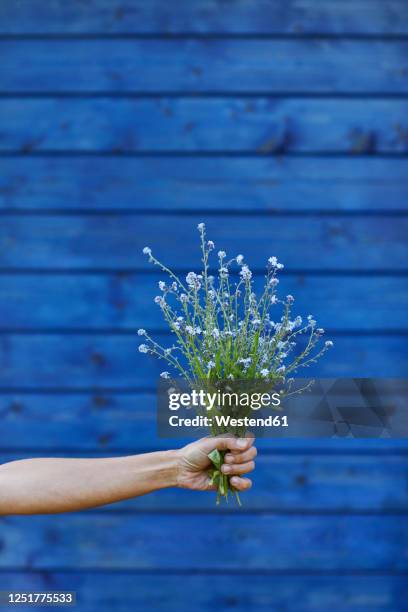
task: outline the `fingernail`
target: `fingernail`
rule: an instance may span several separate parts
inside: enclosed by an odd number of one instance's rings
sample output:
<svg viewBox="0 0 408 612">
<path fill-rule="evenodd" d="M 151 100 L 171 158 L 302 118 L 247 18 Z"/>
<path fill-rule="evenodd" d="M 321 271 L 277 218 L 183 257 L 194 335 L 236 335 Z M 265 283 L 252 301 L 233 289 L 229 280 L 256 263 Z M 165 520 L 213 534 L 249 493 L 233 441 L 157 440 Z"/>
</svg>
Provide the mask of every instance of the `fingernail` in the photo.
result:
<svg viewBox="0 0 408 612">
<path fill-rule="evenodd" d="M 247 442 L 246 439 L 238 439 L 237 442 L 237 446 L 240 448 L 245 448 L 247 446 Z"/>
<path fill-rule="evenodd" d="M 223 464 L 222 469 L 223 472 L 225 473 L 229 473 L 231 471 L 231 467 L 227 465 Z"/>
<path fill-rule="evenodd" d="M 224 461 L 229 462 L 233 462 L 233 456 L 229 454 L 227 454 L 226 456 L 225 454 Z"/>
</svg>

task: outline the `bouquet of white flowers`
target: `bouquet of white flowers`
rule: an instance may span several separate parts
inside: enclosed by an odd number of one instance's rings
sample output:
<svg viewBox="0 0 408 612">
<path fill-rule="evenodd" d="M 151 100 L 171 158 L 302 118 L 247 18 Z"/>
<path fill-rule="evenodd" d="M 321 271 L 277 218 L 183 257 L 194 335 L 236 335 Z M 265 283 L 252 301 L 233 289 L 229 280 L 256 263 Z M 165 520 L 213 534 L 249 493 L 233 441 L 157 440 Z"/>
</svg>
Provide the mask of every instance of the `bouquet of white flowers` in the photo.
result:
<svg viewBox="0 0 408 612">
<path fill-rule="evenodd" d="M 302 368 L 309 367 L 334 344 L 329 340 L 322 343 L 323 329 L 316 326 L 316 322 L 310 314 L 304 322 L 300 316 L 292 317 L 293 295 L 288 295 L 283 299 L 278 297 L 278 272 L 284 267 L 274 255 L 268 259 L 263 291 L 258 297 L 253 289 L 252 273 L 242 254 L 229 259 L 223 250 L 217 252 L 217 275 L 210 274 L 209 258 L 215 248 L 214 241 L 207 240 L 204 222 L 198 225 L 201 241 L 203 270 L 199 273 L 189 272 L 183 282 L 178 276 L 156 259 L 149 247 L 143 248 L 143 253 L 169 277 L 169 281 L 159 281 L 160 294 L 154 298 L 176 340 L 170 347 L 163 347 L 142 328 L 137 333 L 145 339 L 138 350 L 165 360 L 177 374 L 182 376 L 192 387 L 200 381 L 205 381 L 210 385 L 220 381 L 263 381 L 270 387 L 291 382 L 290 376 Z M 218 501 L 221 496 L 228 499 L 228 491 L 236 493 L 231 485 L 227 476 L 222 474 L 220 468 L 223 462 L 223 455 L 217 451 L 210 458 L 213 464 L 210 476 L 218 491 Z M 168 380 L 173 376 L 165 370 L 160 376 Z M 231 279 L 234 263 L 237 269 L 236 280 Z M 229 433 L 219 431 L 214 426 L 212 434 Z M 273 313 L 279 309 L 279 316 Z"/>
</svg>

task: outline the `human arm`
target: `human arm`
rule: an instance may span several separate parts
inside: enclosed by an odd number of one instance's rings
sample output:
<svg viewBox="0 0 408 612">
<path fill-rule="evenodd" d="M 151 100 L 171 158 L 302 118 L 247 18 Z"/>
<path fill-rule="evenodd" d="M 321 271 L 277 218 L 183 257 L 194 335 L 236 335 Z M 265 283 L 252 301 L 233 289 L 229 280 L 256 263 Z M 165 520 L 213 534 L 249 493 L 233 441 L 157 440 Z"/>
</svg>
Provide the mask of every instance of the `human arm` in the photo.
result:
<svg viewBox="0 0 408 612">
<path fill-rule="evenodd" d="M 252 439 L 244 439 L 238 440 L 232 437 L 220 437 L 216 438 L 204 438 L 177 450 L 162 451 L 123 457 L 92 459 L 43 458 L 22 460 L 0 465 L 0 515 L 17 514 L 38 514 L 77 511 L 112 503 L 146 494 L 166 487 L 179 487 L 197 490 L 211 489 L 207 472 L 211 464 L 207 456 L 215 448 L 228 451 L 224 462 L 223 471 L 234 478 L 230 481 L 237 490 L 245 490 L 251 486 L 251 480 L 240 477 L 254 468 L 253 460 L 256 454 Z"/>
</svg>

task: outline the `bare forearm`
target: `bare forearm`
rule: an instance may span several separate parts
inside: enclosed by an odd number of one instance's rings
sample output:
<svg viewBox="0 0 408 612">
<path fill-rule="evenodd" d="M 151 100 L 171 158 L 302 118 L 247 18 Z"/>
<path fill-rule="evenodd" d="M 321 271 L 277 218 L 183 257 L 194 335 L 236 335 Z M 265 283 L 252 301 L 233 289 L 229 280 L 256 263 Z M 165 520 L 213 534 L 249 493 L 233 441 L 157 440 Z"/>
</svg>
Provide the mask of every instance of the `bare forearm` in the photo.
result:
<svg viewBox="0 0 408 612">
<path fill-rule="evenodd" d="M 148 493 L 158 489 L 177 485 L 177 470 L 176 451 L 165 451 L 134 456 L 102 459 L 61 459 L 57 458 L 22 460 L 0 466 L 0 514 L 19 514 L 52 513 L 75 511 L 115 502 Z"/>
</svg>

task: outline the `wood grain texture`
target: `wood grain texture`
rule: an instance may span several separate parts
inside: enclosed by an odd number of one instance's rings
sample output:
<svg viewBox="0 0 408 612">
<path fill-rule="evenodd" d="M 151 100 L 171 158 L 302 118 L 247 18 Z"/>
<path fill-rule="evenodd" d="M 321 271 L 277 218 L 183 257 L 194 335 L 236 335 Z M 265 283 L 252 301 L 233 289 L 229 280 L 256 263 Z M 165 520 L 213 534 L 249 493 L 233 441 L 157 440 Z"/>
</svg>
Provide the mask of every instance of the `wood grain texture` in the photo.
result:
<svg viewBox="0 0 408 612">
<path fill-rule="evenodd" d="M 160 0 L 127 0 L 90 0 L 85 3 L 80 0 L 74 0 L 68 3 L 63 0 L 54 0 L 46 9 L 42 0 L 20 0 L 17 12 L 13 0 L 3 0 L 0 7 L 0 32 L 4 34 L 85 33 L 128 33 L 136 34 L 153 33 L 170 34 L 184 33 L 207 34 L 223 33 L 242 34 L 313 34 L 317 33 L 338 34 L 376 34 L 396 35 L 408 33 L 407 18 L 407 6 L 404 0 L 333 0 L 324 3 L 313 0 L 289 0 L 283 8 L 282 3 L 261 0 L 254 3 L 241 0 L 226 2 L 219 0 L 178 0 L 177 9 Z"/>
<path fill-rule="evenodd" d="M 67 390 L 112 389 L 152 389 L 160 372 L 164 369 L 162 363 L 139 353 L 137 349 L 140 339 L 133 335 L 109 335 L 103 333 L 88 335 L 28 334 L 14 335 L 0 335 L 0 389 L 63 389 Z M 380 376 L 387 377 L 404 377 L 408 369 L 408 357 L 406 349 L 406 337 L 402 335 L 392 336 L 335 336 L 335 346 L 325 358 L 303 372 L 306 376 L 335 377 L 347 376 L 360 377 Z M 160 337 L 165 346 L 171 345 L 172 338 Z"/>
<path fill-rule="evenodd" d="M 4 331 L 11 330 L 62 330 L 100 330 L 135 331 L 140 327 L 158 330 L 168 330 L 161 312 L 153 302 L 158 290 L 158 280 L 168 277 L 155 271 L 151 273 L 64 274 L 63 279 L 59 273 L 45 274 L 0 274 L 0 329 Z M 294 295 L 296 299 L 294 312 L 305 316 L 311 311 L 321 327 L 339 330 L 374 332 L 378 330 L 393 332 L 408 330 L 408 278 L 404 276 L 359 275 L 322 276 L 300 274 L 293 276 L 281 276 L 278 294 L 282 297 L 288 294 Z M 254 277 L 253 286 L 257 293 L 262 294 L 264 274 Z M 279 306 L 274 310 L 276 319 Z"/>
<path fill-rule="evenodd" d="M 408 93 L 408 41 L 292 40 L 229 40 L 221 39 L 199 40 L 195 39 L 161 40 L 54 40 L 0 41 L 0 93 L 34 92 L 105 92 L 112 93 L 181 92 L 232 92 L 236 93 L 261 92 L 272 93 L 285 92 L 324 93 L 332 95 L 339 93 Z"/>
<path fill-rule="evenodd" d="M 224 574 L 164 575 L 130 572 L 114 572 L 109 577 L 93 572 L 44 572 L 2 572 L 2 580 L 15 591 L 28 590 L 43 592 L 51 587 L 58 591 L 77 590 L 82 612 L 106 611 L 114 609 L 119 612 L 154 609 L 160 612 L 172 610 L 188 610 L 191 606 L 191 599 L 194 592 L 194 609 L 198 612 L 211 612 L 215 609 L 222 610 L 232 608 L 238 612 L 253 610 L 268 612 L 285 608 L 299 612 L 342 612 L 354 609 L 364 612 L 394 612 L 402 610 L 408 595 L 406 576 L 357 575 L 346 576 L 342 575 L 320 576 L 293 574 L 289 576 L 269 574 L 265 575 L 252 574 L 245 580 L 238 574 Z"/>
<path fill-rule="evenodd" d="M 407 89 L 408 3 L 404 0 L 289 0 L 282 2 L 235 0 L 179 0 L 176 6 L 162 0 L 18 1 L 0 1 L 0 270 L 0 463 L 26 456 L 57 455 L 93 457 L 166 448 L 180 442 L 156 438 L 154 384 L 162 366 L 137 352 L 136 326 L 155 328 L 165 344 L 171 342 L 150 302 L 159 278 L 139 252 L 146 244 L 184 274 L 199 265 L 196 224 L 205 220 L 212 238 L 232 256 L 242 251 L 258 272 L 272 253 L 280 256 L 290 273 L 281 277 L 281 293 L 294 293 L 300 313 L 314 312 L 322 326 L 334 329 L 335 348 L 312 374 L 339 376 L 407 376 L 407 319 Z M 403 612 L 408 597 L 407 440 L 263 440 L 257 441 L 260 453 L 252 491 L 245 495 L 244 511 L 214 510 L 213 496 L 172 489 L 80 516 L 0 518 L 0 583 L 17 590 L 77 590 L 81 611 L 180 610 L 339 612 Z"/>
<path fill-rule="evenodd" d="M 331 457 L 317 454 L 312 458 L 302 458 L 290 456 L 272 457 L 258 457 L 256 465 L 256 470 L 252 476 L 253 488 L 242 497 L 244 511 L 271 511 L 281 513 L 342 513 L 365 512 L 370 513 L 405 512 L 408 506 L 407 487 L 408 456 L 398 457 L 382 457 L 378 459 L 351 455 Z M 174 489 L 165 489 L 163 491 L 111 506 L 104 507 L 100 512 L 109 512 L 116 509 L 125 512 L 137 511 L 158 512 L 214 511 L 214 495 Z M 224 506 L 216 512 L 231 512 L 230 508 Z"/>
<path fill-rule="evenodd" d="M 267 212 L 282 211 L 290 213 L 297 211 L 316 210 L 336 212 L 343 211 L 406 211 L 408 207 L 408 160 L 404 158 L 348 157 L 331 158 L 261 157 L 218 158 L 204 157 L 196 158 L 187 156 L 174 158 L 80 157 L 2 157 L 0 165 L 0 209 L 32 210 L 116 210 L 187 211 L 226 211 L 232 215 L 237 212 Z"/>
<path fill-rule="evenodd" d="M 247 576 L 219 573 L 185 575 L 181 572 L 168 575 L 145 572 L 116 572 L 109 575 L 89 571 L 57 572 L 47 570 L 38 572 L 2 572 L 2 580 L 11 590 L 43 592 L 50 588 L 60 591 L 77 590 L 81 612 L 111 612 L 112 608 L 117 612 L 153 609 L 158 612 L 167 612 L 171 609 L 180 610 L 191 609 L 192 600 L 196 612 L 210 612 L 232 608 L 238 612 L 257 610 L 264 612 L 280 612 L 285 609 L 295 609 L 299 612 L 326 612 L 329 608 L 341 612 L 401 612 L 408 596 L 407 576 L 374 575 L 305 575 L 293 573 L 287 576 L 280 574 L 251 574 Z"/>
<path fill-rule="evenodd" d="M 315 451 L 305 456 L 287 453 L 295 445 L 286 440 L 286 452 L 282 443 L 278 454 L 265 454 L 275 446 L 275 440 L 257 440 L 257 446 L 261 450 L 256 462 L 256 471 L 252 474 L 253 488 L 242 497 L 244 511 L 267 511 L 281 513 L 328 513 L 376 513 L 405 512 L 408 507 L 407 481 L 408 477 L 408 454 L 399 454 L 395 448 L 392 456 L 381 454 L 381 447 L 377 442 L 377 448 L 371 447 L 371 454 L 366 455 L 356 454 L 357 445 L 350 444 L 341 446 L 339 440 L 326 441 L 328 447 L 337 446 L 337 455 L 319 454 L 321 441 L 314 441 Z M 114 511 L 133 512 L 184 512 L 214 511 L 214 494 L 174 489 L 166 489 L 152 494 L 101 508 L 102 514 Z M 77 449 L 56 452 L 55 446 L 50 449 L 44 448 L 43 453 L 66 456 L 99 456 L 94 452 L 86 452 L 88 444 L 101 447 L 93 437 L 98 431 L 97 419 L 92 423 L 84 416 L 85 424 L 76 423 L 70 430 L 62 425 L 53 429 L 57 436 L 52 440 L 52 429 L 47 427 L 48 423 L 44 422 L 42 430 L 33 426 L 32 438 L 36 439 L 39 433 L 43 443 L 58 444 L 63 431 L 66 437 L 60 444 L 72 443 L 72 431 L 77 437 Z M 23 444 L 22 429 L 10 427 L 7 421 L 0 440 L 0 447 L 5 448 L 3 441 L 7 436 L 15 436 L 16 443 Z M 41 450 L 22 453 L 0 454 L 0 463 L 19 459 L 41 456 Z M 158 440 L 151 450 L 181 446 L 183 442 Z M 142 444 L 133 420 L 129 425 L 129 436 L 133 436 L 131 443 Z M 217 513 L 231 513 L 231 508 L 225 505 L 217 507 Z M 112 451 L 107 444 L 104 452 L 110 456 L 119 450 Z M 148 444 L 154 443 L 154 433 L 145 439 Z M 62 420 L 65 414 L 58 410 L 58 417 Z M 88 434 L 81 434 L 88 426 Z M 94 428 L 89 435 L 89 426 Z M 51 434 L 46 437 L 47 428 Z M 296 441 L 298 445 L 304 441 Z"/>
<path fill-rule="evenodd" d="M 311 99 L 307 98 L 275 99 L 264 97 L 250 99 L 209 97 L 136 99 L 88 98 L 21 98 L 0 99 L 0 114 L 3 118 L 0 145 L 1 152 L 66 151 L 124 153 L 163 152 L 233 152 L 266 154 L 331 152 L 357 154 L 376 153 L 403 153 L 408 151 L 407 120 L 408 102 L 404 99 Z"/>
<path fill-rule="evenodd" d="M 113 570 L 127 569 L 154 570 L 230 570 L 242 568 L 253 571 L 294 570 L 346 571 L 359 570 L 408 570 L 408 563 L 406 519 L 391 515 L 376 516 L 340 515 L 327 516 L 323 521 L 319 515 L 304 515 L 244 514 L 219 515 L 215 511 L 201 520 L 199 515 L 184 514 L 182 522 L 178 515 L 141 513 L 137 516 L 95 513 L 48 517 L 12 517 L 0 518 L 0 537 L 2 544 L 0 566 L 26 569 L 79 569 L 102 568 Z M 183 554 L 173 554 L 178 548 L 183 537 Z M 216 550 L 218 554 L 209 556 L 209 550 Z"/>
<path fill-rule="evenodd" d="M 350 455 L 386 457 L 399 455 L 406 456 L 408 449 L 407 439 L 401 438 L 354 438 L 334 437 L 332 438 L 275 438 L 272 445 L 269 439 L 257 438 L 257 448 L 268 456 L 285 455 L 306 456 L 315 455 L 333 456 Z M 5 452 L 1 452 L 0 463 L 16 460 L 20 458 L 43 457 L 46 453 L 58 457 L 74 457 L 115 456 L 166 449 L 170 446 L 181 447 L 193 439 L 180 439 L 178 444 L 174 441 L 169 445 L 169 439 L 163 439 L 156 437 L 143 446 L 139 445 L 137 438 L 133 438 L 131 446 L 121 447 L 113 446 L 115 440 L 110 441 L 106 436 L 99 442 L 98 448 L 94 447 L 94 441 L 90 434 L 87 441 L 91 446 L 87 448 L 83 446 L 78 448 L 71 444 L 65 439 L 65 446 L 55 449 L 46 440 L 44 448 L 40 445 L 33 447 L 33 438 L 29 441 L 31 445 L 14 447 L 9 440 L 4 446 Z M 94 389 L 80 392 L 70 390 L 30 390 L 20 389 L 16 391 L 5 391 L 1 388 L 2 405 L 11 397 L 15 398 L 4 409 L 4 414 L 16 410 L 14 402 L 23 406 L 33 403 L 33 396 L 37 397 L 44 405 L 61 406 L 58 396 L 65 395 L 71 397 L 71 405 L 79 400 L 82 404 L 94 402 L 92 398 L 96 396 L 98 401 L 109 401 L 119 406 L 123 403 L 118 396 L 129 395 L 140 397 L 145 392 L 116 390 L 110 391 Z M 75 435 L 75 430 L 68 423 L 69 435 Z M 17 431 L 18 425 L 18 419 L 14 420 Z"/>
<path fill-rule="evenodd" d="M 288 269 L 303 270 L 377 270 L 401 271 L 407 269 L 408 244 L 406 239 L 408 228 L 408 218 L 357 216 L 344 216 L 326 217 L 314 214 L 308 217 L 262 216 L 243 216 L 227 214 L 211 216 L 196 214 L 190 216 L 178 215 L 127 215 L 115 214 L 87 215 L 18 215 L 8 214 L 3 216 L 0 228 L 0 267 L 18 269 L 74 269 L 91 271 L 96 269 L 115 270 L 143 269 L 150 271 L 154 268 L 142 251 L 146 245 L 150 246 L 157 257 L 173 269 L 187 270 L 201 268 L 197 223 L 206 221 L 209 238 L 214 239 L 217 249 L 223 247 L 231 258 L 240 253 L 247 255 L 248 263 L 252 269 L 264 270 L 268 258 L 275 253 Z M 212 258 L 216 266 L 216 255 Z"/>
</svg>

